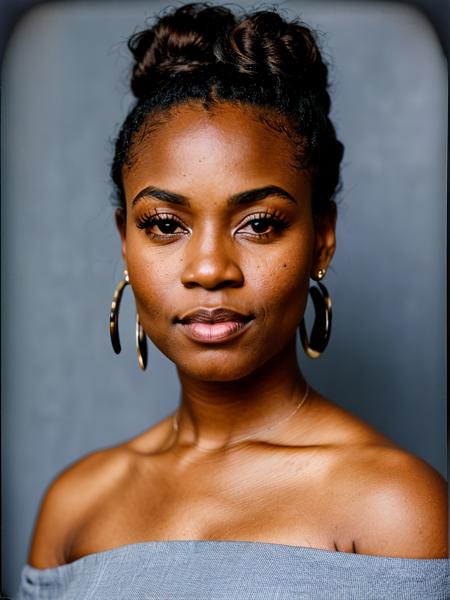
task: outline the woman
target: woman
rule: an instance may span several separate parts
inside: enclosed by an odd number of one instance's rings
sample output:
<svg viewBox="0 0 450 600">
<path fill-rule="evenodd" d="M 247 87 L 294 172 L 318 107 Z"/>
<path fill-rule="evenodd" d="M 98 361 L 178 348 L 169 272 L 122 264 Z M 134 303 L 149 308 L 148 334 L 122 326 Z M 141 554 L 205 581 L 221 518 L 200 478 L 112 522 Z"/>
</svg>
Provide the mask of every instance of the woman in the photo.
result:
<svg viewBox="0 0 450 600">
<path fill-rule="evenodd" d="M 274 11 L 253 12 L 238 19 L 225 7 L 188 4 L 159 19 L 155 26 L 132 37 L 129 44 L 135 58 L 131 87 L 137 99 L 118 136 L 112 170 L 119 203 L 115 216 L 121 239 L 125 274 L 115 293 L 111 314 L 111 336 L 114 349 L 120 353 L 118 318 L 122 290 L 129 283 L 136 299 L 138 363 L 146 367 L 146 335 L 176 364 L 182 388 L 181 404 L 174 414 L 124 444 L 89 454 L 67 469 L 50 485 L 41 507 L 21 585 L 20 598 L 445 598 L 448 594 L 445 482 L 432 468 L 311 388 L 300 371 L 295 350 L 298 329 L 307 355 L 314 358 L 325 350 L 331 330 L 331 302 L 323 282 L 335 250 L 336 193 L 343 150 L 329 117 L 330 101 L 327 89 L 327 70 L 310 30 L 300 22 L 286 22 Z M 309 290 L 316 309 L 316 320 L 309 337 L 303 319 Z"/>
</svg>

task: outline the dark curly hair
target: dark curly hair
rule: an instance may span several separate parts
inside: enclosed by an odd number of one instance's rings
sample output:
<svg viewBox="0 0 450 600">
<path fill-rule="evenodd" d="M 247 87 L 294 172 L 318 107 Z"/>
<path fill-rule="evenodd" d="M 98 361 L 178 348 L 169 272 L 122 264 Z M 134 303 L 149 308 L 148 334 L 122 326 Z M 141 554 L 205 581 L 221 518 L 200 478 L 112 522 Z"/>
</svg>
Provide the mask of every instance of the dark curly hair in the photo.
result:
<svg viewBox="0 0 450 600">
<path fill-rule="evenodd" d="M 328 91 L 328 70 L 310 29 L 297 19 L 287 23 L 274 9 L 245 13 L 238 19 L 227 7 L 202 3 L 186 4 L 159 18 L 153 27 L 130 36 L 128 46 L 135 60 L 132 72 L 131 89 L 137 100 L 123 123 L 116 141 L 111 173 L 115 185 L 118 206 L 124 211 L 126 207 L 122 179 L 123 168 L 133 163 L 133 145 L 165 121 L 172 106 L 191 101 L 201 102 L 204 109 L 210 110 L 223 101 L 259 107 L 258 117 L 261 122 L 288 137 L 296 145 L 292 164 L 301 169 L 308 169 L 314 174 L 313 209 L 316 213 L 325 209 L 336 194 L 340 180 L 340 164 L 343 154 L 343 145 L 337 140 L 335 129 L 329 118 L 330 98 Z"/>
</svg>

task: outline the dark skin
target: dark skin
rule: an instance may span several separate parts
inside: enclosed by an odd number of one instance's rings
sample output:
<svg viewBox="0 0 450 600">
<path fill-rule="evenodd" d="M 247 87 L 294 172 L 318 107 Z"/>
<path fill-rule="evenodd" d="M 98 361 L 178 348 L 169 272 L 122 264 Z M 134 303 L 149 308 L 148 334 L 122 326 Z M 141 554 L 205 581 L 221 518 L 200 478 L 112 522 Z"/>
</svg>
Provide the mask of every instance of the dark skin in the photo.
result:
<svg viewBox="0 0 450 600">
<path fill-rule="evenodd" d="M 312 390 L 298 412 L 289 417 L 305 394 L 306 384 L 296 359 L 295 338 L 306 305 L 310 278 L 330 264 L 335 248 L 335 205 L 319 217 L 312 212 L 312 177 L 292 165 L 292 141 L 257 122 L 255 109 L 224 104 L 209 113 L 194 103 L 173 109 L 169 119 L 135 148 L 133 165 L 122 173 L 127 204 L 126 219 L 119 210 L 115 216 L 122 243 L 122 253 L 144 329 L 155 344 L 176 364 L 182 387 L 179 428 L 174 432 L 172 415 L 122 445 L 90 453 L 60 474 L 49 487 L 40 509 L 28 561 L 39 569 L 68 563 L 89 554 L 137 542 L 178 539 L 247 540 L 396 557 L 437 558 L 447 557 L 446 488 L 443 478 L 422 460 L 407 453 L 362 421 Z M 192 309 L 225 307 L 253 316 L 250 325 L 236 337 L 211 344 L 192 339 L 176 319 Z M 278 186 L 261 198 L 230 205 L 232 195 L 269 186 Z M 185 204 L 170 202 L 154 195 L 154 187 L 184 198 Z"/>
</svg>

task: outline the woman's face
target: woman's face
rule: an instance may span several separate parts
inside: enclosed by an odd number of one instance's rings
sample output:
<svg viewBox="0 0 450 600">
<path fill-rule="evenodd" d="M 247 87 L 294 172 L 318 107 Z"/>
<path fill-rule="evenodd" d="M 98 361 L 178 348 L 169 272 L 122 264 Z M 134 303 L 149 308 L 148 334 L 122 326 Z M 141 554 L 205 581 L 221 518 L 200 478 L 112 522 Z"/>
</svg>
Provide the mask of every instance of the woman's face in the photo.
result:
<svg viewBox="0 0 450 600">
<path fill-rule="evenodd" d="M 212 381 L 232 381 L 248 375 L 291 344 L 305 309 L 310 277 L 320 268 L 326 268 L 334 250 L 334 210 L 319 220 L 313 218 L 311 203 L 312 186 L 308 174 L 292 167 L 293 143 L 257 121 L 255 109 L 224 104 L 209 113 L 196 104 L 178 106 L 167 120 L 134 147 L 132 167 L 124 169 L 123 180 L 127 206 L 126 224 L 117 213 L 117 223 L 122 239 L 122 251 L 142 326 L 157 347 L 173 361 L 182 372 L 197 379 Z"/>
</svg>

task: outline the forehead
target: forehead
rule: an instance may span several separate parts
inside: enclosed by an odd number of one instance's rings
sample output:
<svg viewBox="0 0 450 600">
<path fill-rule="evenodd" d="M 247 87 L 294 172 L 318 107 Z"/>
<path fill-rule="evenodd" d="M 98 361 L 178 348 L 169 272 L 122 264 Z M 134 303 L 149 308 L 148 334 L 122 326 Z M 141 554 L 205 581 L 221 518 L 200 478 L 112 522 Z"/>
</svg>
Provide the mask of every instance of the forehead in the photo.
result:
<svg viewBox="0 0 450 600">
<path fill-rule="evenodd" d="M 300 173 L 294 162 L 295 144 L 289 136 L 274 130 L 261 121 L 260 117 L 269 114 L 272 121 L 274 116 L 261 109 L 228 103 L 221 104 L 207 111 L 198 103 L 174 107 L 162 120 L 158 119 L 156 127 L 149 123 L 148 134 L 143 133 L 133 146 L 129 168 L 125 168 L 123 173 L 124 185 L 127 197 L 149 183 L 164 183 L 170 187 L 212 183 L 216 186 L 229 188 L 231 179 L 239 186 L 240 182 L 266 179 L 273 183 L 290 180 L 292 185 L 299 179 Z M 286 117 L 276 117 L 285 128 L 289 125 Z"/>
</svg>

